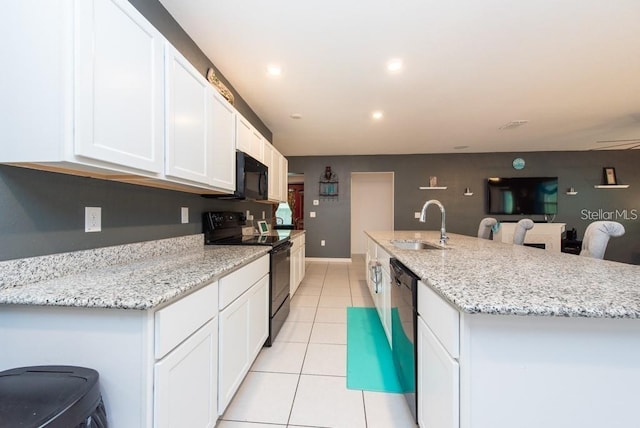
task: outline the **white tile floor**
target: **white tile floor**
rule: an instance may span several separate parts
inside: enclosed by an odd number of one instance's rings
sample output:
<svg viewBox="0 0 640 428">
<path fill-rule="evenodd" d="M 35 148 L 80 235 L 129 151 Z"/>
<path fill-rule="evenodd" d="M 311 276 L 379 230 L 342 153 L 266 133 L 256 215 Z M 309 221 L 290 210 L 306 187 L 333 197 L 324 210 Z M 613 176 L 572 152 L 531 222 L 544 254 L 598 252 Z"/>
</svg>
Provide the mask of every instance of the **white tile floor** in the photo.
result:
<svg viewBox="0 0 640 428">
<path fill-rule="evenodd" d="M 346 389 L 346 306 L 374 306 L 364 280 L 365 271 L 364 258 L 355 256 L 351 263 L 308 263 L 305 277 L 291 302 L 291 312 L 272 347 L 263 349 L 227 410 L 218 423 L 217 428 L 333 427 L 358 428 L 415 428 L 411 415 L 402 395 Z"/>
</svg>

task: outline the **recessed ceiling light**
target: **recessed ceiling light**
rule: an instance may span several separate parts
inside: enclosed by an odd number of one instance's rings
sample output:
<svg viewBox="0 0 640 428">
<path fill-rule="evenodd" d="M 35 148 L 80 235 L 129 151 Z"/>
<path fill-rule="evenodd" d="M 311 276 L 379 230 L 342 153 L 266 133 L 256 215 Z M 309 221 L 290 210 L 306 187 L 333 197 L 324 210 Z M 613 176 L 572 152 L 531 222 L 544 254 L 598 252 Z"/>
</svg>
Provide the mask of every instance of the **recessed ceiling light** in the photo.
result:
<svg viewBox="0 0 640 428">
<path fill-rule="evenodd" d="M 383 112 L 381 111 L 374 111 L 372 114 L 372 118 L 375 120 L 379 120 L 383 118 Z"/>
<path fill-rule="evenodd" d="M 299 113 L 292 113 L 290 116 L 290 118 L 295 119 L 301 119 L 302 117 L 303 116 Z"/>
<path fill-rule="evenodd" d="M 267 67 L 267 71 L 270 76 L 279 76 L 282 74 L 282 70 L 280 66 L 271 64 Z"/>
<path fill-rule="evenodd" d="M 398 59 L 391 59 L 387 64 L 387 70 L 391 72 L 399 72 L 403 67 L 403 65 L 402 60 Z"/>
</svg>

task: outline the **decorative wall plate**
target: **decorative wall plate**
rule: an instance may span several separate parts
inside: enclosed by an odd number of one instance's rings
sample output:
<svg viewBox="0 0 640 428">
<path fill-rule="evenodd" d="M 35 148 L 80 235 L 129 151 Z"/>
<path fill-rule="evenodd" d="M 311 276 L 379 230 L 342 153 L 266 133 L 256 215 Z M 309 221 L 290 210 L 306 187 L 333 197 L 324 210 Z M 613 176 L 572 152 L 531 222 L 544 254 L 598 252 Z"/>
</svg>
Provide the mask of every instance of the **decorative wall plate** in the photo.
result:
<svg viewBox="0 0 640 428">
<path fill-rule="evenodd" d="M 525 163 L 524 159 L 520 158 L 515 158 L 512 162 L 513 169 L 520 170 L 524 169 L 525 165 Z"/>
<path fill-rule="evenodd" d="M 226 100 L 232 105 L 234 104 L 234 96 L 230 90 L 222 83 L 216 75 L 213 68 L 209 68 L 207 71 L 206 76 L 207 79 Z"/>
</svg>

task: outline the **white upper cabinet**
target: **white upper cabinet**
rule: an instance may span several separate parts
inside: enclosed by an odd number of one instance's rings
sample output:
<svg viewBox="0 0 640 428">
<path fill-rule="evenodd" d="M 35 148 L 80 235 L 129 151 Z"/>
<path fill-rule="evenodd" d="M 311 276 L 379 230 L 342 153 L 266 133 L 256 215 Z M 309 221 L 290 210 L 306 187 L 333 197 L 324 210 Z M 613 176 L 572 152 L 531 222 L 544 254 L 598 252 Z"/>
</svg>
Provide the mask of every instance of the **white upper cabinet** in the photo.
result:
<svg viewBox="0 0 640 428">
<path fill-rule="evenodd" d="M 207 128 L 209 111 L 210 85 L 186 59 L 167 42 L 165 58 L 166 70 L 166 131 L 165 174 L 169 177 L 174 177 L 189 180 L 203 184 L 210 184 L 212 180 L 212 157 L 209 153 L 209 147 L 213 145 L 208 137 Z"/>
<path fill-rule="evenodd" d="M 276 148 L 265 140 L 264 145 L 264 152 L 265 164 L 269 167 L 268 176 L 268 199 L 273 202 L 287 202 L 287 176 L 288 162 Z"/>
<path fill-rule="evenodd" d="M 235 124 L 237 111 L 216 91 L 210 88 L 208 99 L 210 108 L 209 108 L 207 132 L 209 139 L 209 155 L 211 160 L 212 170 L 212 179 L 211 184 L 218 189 L 231 192 L 235 191 L 236 187 L 236 160 L 235 156 L 236 150 L 236 131 Z"/>
<path fill-rule="evenodd" d="M 163 36 L 126 1 L 108 0 L 84 0 L 76 2 L 77 18 L 75 77 L 75 131 L 74 154 L 89 158 L 156 173 L 162 172 L 163 148 L 164 99 L 163 84 Z"/>
<path fill-rule="evenodd" d="M 250 124 L 248 120 L 239 114 L 238 113 L 236 123 L 236 148 L 241 151 L 251 156 L 260 162 L 265 163 L 264 154 L 264 139 L 260 133 Z"/>
<path fill-rule="evenodd" d="M 228 193 L 236 190 L 235 145 L 244 141 L 242 150 L 264 163 L 263 138 L 155 28 L 126 0 L 24 0 L 8 3 L 4 10 L 11 17 L 0 30 L 3 40 L 2 55 L 11 60 L 0 81 L 0 126 L 5 144 L 0 152 L 0 163 L 14 163 L 29 167 L 199 193 Z"/>
<path fill-rule="evenodd" d="M 280 156 L 280 176 L 281 198 L 281 202 L 288 202 L 288 160 L 284 156 Z"/>
</svg>

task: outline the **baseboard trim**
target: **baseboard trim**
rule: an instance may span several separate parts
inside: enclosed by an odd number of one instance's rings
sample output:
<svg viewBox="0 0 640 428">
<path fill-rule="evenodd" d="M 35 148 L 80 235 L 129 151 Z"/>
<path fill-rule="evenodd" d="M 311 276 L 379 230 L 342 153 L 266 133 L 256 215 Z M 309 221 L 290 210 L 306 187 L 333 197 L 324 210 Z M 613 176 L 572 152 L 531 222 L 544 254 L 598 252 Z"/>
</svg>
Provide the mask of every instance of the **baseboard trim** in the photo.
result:
<svg viewBox="0 0 640 428">
<path fill-rule="evenodd" d="M 351 258 L 325 258 L 309 257 L 305 257 L 305 261 L 308 262 L 329 262 L 344 263 L 348 263 L 352 262 Z"/>
</svg>

